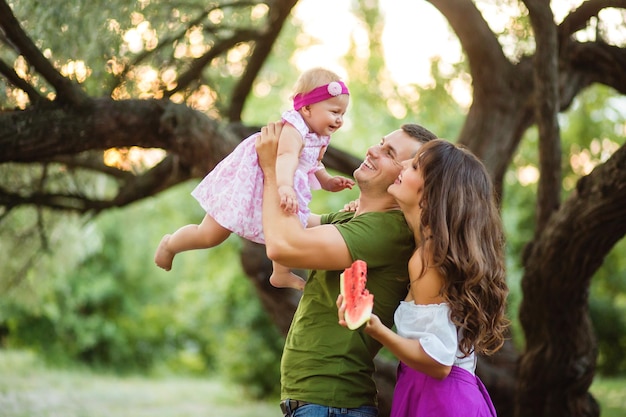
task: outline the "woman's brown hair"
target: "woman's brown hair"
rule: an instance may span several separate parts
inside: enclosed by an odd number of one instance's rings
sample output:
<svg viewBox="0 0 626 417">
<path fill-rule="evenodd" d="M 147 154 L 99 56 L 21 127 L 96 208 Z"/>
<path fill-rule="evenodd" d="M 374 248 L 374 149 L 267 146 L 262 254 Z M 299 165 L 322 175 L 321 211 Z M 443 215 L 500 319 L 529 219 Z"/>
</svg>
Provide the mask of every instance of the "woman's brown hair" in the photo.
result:
<svg viewBox="0 0 626 417">
<path fill-rule="evenodd" d="M 428 142 L 421 147 L 413 162 L 423 175 L 424 185 L 421 203 L 420 240 L 434 265 L 426 265 L 426 256 L 423 264 L 427 267 L 437 267 L 442 274 L 445 282 L 441 294 L 451 308 L 451 319 L 460 330 L 459 348 L 466 356 L 473 351 L 482 354 L 492 354 L 503 345 L 508 324 L 505 314 L 508 291 L 505 269 L 504 239 L 500 215 L 496 202 L 492 182 L 482 162 L 466 148 L 439 139 Z"/>
</svg>

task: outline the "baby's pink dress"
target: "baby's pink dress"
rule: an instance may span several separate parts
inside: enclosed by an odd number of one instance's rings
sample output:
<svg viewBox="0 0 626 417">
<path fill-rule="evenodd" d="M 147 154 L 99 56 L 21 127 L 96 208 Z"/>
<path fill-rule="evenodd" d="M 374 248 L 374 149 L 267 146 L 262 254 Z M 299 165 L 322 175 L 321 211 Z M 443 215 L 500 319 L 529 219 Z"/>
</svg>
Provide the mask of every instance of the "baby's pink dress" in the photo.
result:
<svg viewBox="0 0 626 417">
<path fill-rule="evenodd" d="M 242 142 L 205 177 L 191 193 L 209 215 L 221 225 L 239 236 L 256 243 L 265 243 L 262 228 L 263 173 L 259 165 L 255 145 L 255 140 L 259 133 L 255 133 Z M 294 179 L 294 187 L 299 205 L 298 216 L 305 228 L 310 211 L 308 207 L 312 197 L 311 189 L 319 189 L 320 185 L 314 174 L 318 167 L 318 158 L 323 147 L 327 147 L 330 141 L 330 136 L 320 136 L 311 132 L 300 114 L 293 109 L 282 114 L 283 121 L 290 123 L 302 134 L 304 145 Z"/>
</svg>

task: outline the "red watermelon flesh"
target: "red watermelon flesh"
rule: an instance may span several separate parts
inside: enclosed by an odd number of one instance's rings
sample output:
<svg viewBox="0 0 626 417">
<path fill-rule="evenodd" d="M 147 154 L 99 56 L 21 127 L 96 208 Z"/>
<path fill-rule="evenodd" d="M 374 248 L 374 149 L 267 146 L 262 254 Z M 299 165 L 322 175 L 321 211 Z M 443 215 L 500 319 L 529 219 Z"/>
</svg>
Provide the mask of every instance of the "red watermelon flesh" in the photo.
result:
<svg viewBox="0 0 626 417">
<path fill-rule="evenodd" d="M 372 312 L 374 296 L 370 294 L 366 287 L 367 277 L 367 263 L 361 260 L 355 260 L 351 267 L 346 269 L 340 276 L 340 290 L 346 304 L 345 317 L 346 322 L 349 329 L 354 330 L 361 326 L 369 320 Z"/>
</svg>

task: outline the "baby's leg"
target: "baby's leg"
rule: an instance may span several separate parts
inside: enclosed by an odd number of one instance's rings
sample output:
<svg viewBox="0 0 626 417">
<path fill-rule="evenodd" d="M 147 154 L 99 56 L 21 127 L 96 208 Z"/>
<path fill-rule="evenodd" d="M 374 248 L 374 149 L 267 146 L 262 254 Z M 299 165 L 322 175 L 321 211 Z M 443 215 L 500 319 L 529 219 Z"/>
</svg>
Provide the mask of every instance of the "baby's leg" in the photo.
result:
<svg viewBox="0 0 626 417">
<path fill-rule="evenodd" d="M 174 256 L 179 253 L 187 250 L 211 248 L 220 244 L 230 235 L 231 231 L 223 227 L 207 214 L 204 218 L 200 225 L 191 224 L 182 227 L 172 234 L 168 234 L 163 237 L 157 248 L 154 259 L 156 265 L 167 271 L 171 269 Z"/>
<path fill-rule="evenodd" d="M 290 269 L 286 267 L 275 262 L 272 262 L 273 266 L 273 272 L 270 278 L 270 282 L 274 287 L 281 288 L 293 288 L 299 290 L 304 290 L 305 280 L 290 271 Z"/>
</svg>

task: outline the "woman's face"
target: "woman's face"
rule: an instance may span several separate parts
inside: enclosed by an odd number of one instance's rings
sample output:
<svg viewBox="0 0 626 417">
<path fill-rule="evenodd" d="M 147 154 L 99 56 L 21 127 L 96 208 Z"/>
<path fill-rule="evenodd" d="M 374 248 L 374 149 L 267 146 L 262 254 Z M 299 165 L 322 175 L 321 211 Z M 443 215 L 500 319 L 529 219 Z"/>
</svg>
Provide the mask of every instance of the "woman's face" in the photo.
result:
<svg viewBox="0 0 626 417">
<path fill-rule="evenodd" d="M 419 169 L 417 156 L 411 160 L 405 161 L 403 163 L 403 169 L 394 183 L 389 187 L 388 191 L 397 201 L 403 208 L 410 208 L 415 207 L 419 208 L 424 186 L 424 182 L 421 170 Z"/>
</svg>

